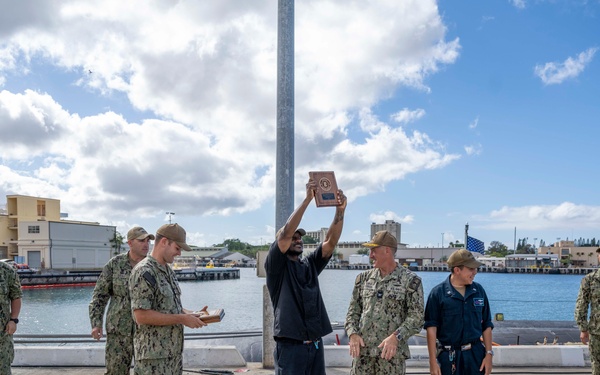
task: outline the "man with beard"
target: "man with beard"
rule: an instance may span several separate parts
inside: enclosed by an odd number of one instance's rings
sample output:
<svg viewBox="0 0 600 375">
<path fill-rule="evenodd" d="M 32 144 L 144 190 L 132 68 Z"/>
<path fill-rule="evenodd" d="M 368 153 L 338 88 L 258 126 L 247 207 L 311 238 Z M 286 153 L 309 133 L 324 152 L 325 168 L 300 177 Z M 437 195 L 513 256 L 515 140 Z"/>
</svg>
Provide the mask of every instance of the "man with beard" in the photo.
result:
<svg viewBox="0 0 600 375">
<path fill-rule="evenodd" d="M 126 253 L 120 254 L 110 259 L 104 267 L 94 288 L 92 299 L 89 305 L 89 315 L 92 328 L 91 334 L 94 339 L 99 340 L 103 335 L 103 318 L 106 306 L 109 303 L 106 321 L 106 330 L 107 336 L 105 352 L 105 365 L 107 370 L 106 375 L 118 375 L 129 374 L 133 356 L 133 334 L 135 326 L 130 307 L 130 301 L 128 284 L 130 275 L 134 266 L 148 255 L 150 241 L 156 238 L 143 228 L 138 226 L 130 229 L 127 234 L 127 240 L 130 250 Z"/>
<path fill-rule="evenodd" d="M 341 190 L 336 191 L 337 204 L 334 219 L 322 243 L 318 245 L 315 251 L 302 258 L 303 247 L 302 236 L 306 234 L 305 230 L 298 227 L 308 206 L 315 196 L 316 182 L 310 178 L 306 186 L 306 196 L 303 201 L 290 216 L 283 228 L 279 230 L 266 258 L 265 264 L 267 284 L 274 310 L 274 338 L 276 345 L 274 352 L 275 375 L 325 375 L 325 367 L 322 337 L 332 332 L 331 324 L 323 302 L 318 281 L 318 277 L 329 261 L 342 233 L 344 213 L 348 201 Z"/>
<path fill-rule="evenodd" d="M 429 356 L 430 375 L 477 375 L 482 374 L 489 375 L 492 370 L 492 332 L 493 326 L 488 298 L 482 286 L 473 281 L 481 262 L 477 261 L 471 252 L 463 248 L 452 253 L 447 262 L 451 274 L 446 280 L 433 288 L 429 295 L 425 310 L 425 322 L 424 326 L 427 332 L 427 344 Z"/>
</svg>

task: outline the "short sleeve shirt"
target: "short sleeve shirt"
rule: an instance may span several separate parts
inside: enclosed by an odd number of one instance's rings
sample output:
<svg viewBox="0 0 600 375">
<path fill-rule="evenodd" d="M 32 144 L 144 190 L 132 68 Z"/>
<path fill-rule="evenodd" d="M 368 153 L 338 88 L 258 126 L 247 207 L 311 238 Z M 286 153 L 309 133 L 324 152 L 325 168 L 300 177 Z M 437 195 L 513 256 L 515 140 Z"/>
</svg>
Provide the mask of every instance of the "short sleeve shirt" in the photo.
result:
<svg viewBox="0 0 600 375">
<path fill-rule="evenodd" d="M 290 260 L 287 255 L 282 253 L 276 241 L 271 246 L 265 264 L 267 276 L 267 284 L 274 310 L 274 336 L 289 338 L 302 341 L 307 340 L 315 340 L 332 332 L 331 324 L 320 291 L 318 276 L 326 266 L 330 258 L 322 259 L 322 244 L 318 245 L 317 249 L 305 257 L 297 261 Z"/>
<path fill-rule="evenodd" d="M 433 288 L 429 295 L 425 309 L 425 330 L 429 327 L 437 327 L 437 337 L 442 345 L 462 345 L 479 340 L 484 330 L 490 327 L 493 328 L 490 305 L 484 289 L 481 285 L 475 282 L 467 286 L 464 297 L 450 284 L 450 275 L 446 280 Z"/>
</svg>

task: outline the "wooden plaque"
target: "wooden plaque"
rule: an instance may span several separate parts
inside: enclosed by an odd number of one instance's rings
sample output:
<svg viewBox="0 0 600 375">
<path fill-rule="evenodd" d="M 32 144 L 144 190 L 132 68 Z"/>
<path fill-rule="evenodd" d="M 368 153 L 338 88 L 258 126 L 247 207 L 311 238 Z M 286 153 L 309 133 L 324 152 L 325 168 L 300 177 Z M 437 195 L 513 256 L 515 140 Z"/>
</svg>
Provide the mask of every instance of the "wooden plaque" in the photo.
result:
<svg viewBox="0 0 600 375">
<path fill-rule="evenodd" d="M 317 187 L 315 197 L 316 206 L 319 207 L 335 206 L 339 205 L 337 199 L 337 191 L 338 189 L 336 181 L 334 171 L 312 171 L 308 173 L 310 178 L 316 181 Z"/>
<path fill-rule="evenodd" d="M 193 314 L 198 316 L 202 321 L 208 324 L 221 322 L 221 321 L 224 317 L 225 313 L 223 309 L 212 309 L 214 310 L 202 311 L 197 311 L 193 312 Z"/>
</svg>

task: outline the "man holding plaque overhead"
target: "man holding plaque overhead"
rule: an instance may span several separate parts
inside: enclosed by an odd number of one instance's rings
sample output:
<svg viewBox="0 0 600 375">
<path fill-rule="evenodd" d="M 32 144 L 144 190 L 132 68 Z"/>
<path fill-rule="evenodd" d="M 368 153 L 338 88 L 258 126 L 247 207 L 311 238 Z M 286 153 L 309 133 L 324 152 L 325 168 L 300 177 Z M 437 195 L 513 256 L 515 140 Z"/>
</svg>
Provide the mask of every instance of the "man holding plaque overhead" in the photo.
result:
<svg viewBox="0 0 600 375">
<path fill-rule="evenodd" d="M 341 235 L 347 200 L 341 190 L 336 191 L 337 202 L 334 219 L 322 243 L 317 246 L 316 250 L 302 258 L 303 248 L 302 236 L 306 234 L 305 230 L 298 227 L 307 208 L 315 196 L 318 182 L 311 178 L 306 185 L 306 197 L 290 216 L 284 226 L 277 232 L 276 239 L 272 244 L 265 262 L 267 284 L 274 310 L 274 337 L 276 344 L 274 353 L 275 375 L 293 375 L 298 374 L 325 375 L 324 353 L 321 337 L 333 332 L 320 291 L 318 277 L 329 261 Z"/>
</svg>

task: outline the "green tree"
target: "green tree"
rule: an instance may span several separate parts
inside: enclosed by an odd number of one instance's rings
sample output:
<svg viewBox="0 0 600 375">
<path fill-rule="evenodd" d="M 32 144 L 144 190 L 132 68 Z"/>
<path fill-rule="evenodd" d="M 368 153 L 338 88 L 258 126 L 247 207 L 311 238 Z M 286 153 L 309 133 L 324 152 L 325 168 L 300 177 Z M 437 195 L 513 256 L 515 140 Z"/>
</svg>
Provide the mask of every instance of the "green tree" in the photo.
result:
<svg viewBox="0 0 600 375">
<path fill-rule="evenodd" d="M 308 235 L 306 235 L 302 237 L 302 239 L 304 244 L 315 244 L 318 242 L 314 238 Z"/>
<path fill-rule="evenodd" d="M 116 255 L 120 254 L 122 246 L 124 243 L 125 238 L 124 237 L 119 231 L 115 230 L 113 237 L 110 241 L 111 245 L 113 249 L 113 254 Z"/>
<path fill-rule="evenodd" d="M 369 255 L 369 249 L 364 247 L 360 249 L 357 252 L 357 254 L 364 255 Z"/>
<path fill-rule="evenodd" d="M 495 257 L 505 257 L 508 253 L 508 247 L 502 243 L 498 241 L 492 241 L 489 246 L 487 250 L 488 255 Z"/>
</svg>

